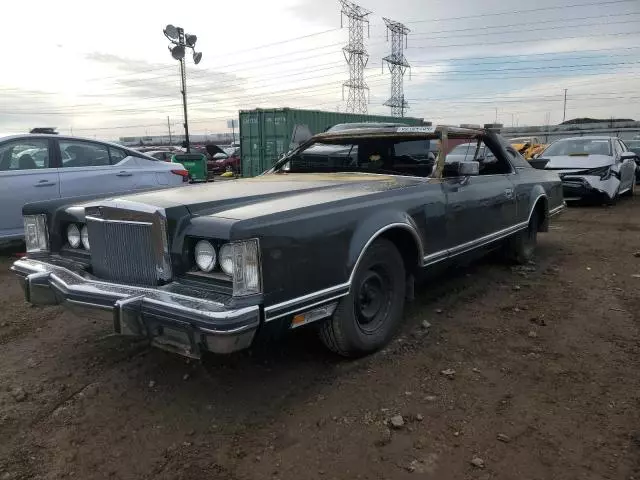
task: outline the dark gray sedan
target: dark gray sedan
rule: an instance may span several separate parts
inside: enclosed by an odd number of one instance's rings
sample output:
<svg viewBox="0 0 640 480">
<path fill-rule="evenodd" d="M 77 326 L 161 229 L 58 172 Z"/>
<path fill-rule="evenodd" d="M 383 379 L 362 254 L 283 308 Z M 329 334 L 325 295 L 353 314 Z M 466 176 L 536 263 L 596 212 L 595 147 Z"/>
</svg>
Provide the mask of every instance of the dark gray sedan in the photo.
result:
<svg viewBox="0 0 640 480">
<path fill-rule="evenodd" d="M 12 269 L 21 276 L 27 300 L 34 304 L 66 304 L 102 318 L 119 333 L 147 337 L 153 345 L 196 358 L 207 353 L 227 353 L 246 348 L 299 326 L 314 325 L 328 348 L 344 356 L 358 356 L 380 349 L 390 341 L 401 324 L 405 299 L 411 296 L 414 278 L 424 271 L 471 259 L 494 249 L 515 262 L 527 262 L 533 257 L 538 232 L 547 230 L 551 217 L 563 210 L 562 185 L 556 172 L 533 169 L 507 142 L 490 131 L 447 127 L 391 127 L 318 134 L 278 162 L 273 169 L 259 177 L 68 205 L 46 203 L 30 205 L 24 208 L 28 257 L 15 262 Z M 453 146 L 462 143 L 475 144 L 474 155 L 462 161 L 444 161 Z M 432 143 L 440 146 L 435 159 L 430 151 Z"/>
</svg>

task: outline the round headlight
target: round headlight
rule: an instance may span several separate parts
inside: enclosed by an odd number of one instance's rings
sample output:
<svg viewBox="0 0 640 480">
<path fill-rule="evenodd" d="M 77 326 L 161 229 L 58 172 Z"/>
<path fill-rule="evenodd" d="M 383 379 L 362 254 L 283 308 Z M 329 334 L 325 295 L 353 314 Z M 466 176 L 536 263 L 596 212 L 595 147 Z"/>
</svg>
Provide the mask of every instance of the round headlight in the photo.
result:
<svg viewBox="0 0 640 480">
<path fill-rule="evenodd" d="M 89 241 L 88 230 L 86 225 L 83 225 L 81 231 L 81 241 L 84 248 L 88 251 L 90 250 L 90 245 Z"/>
<path fill-rule="evenodd" d="M 67 228 L 67 239 L 70 246 L 75 249 L 79 247 L 81 242 L 81 236 L 79 228 L 76 224 L 70 224 Z"/>
<path fill-rule="evenodd" d="M 219 255 L 219 262 L 221 270 L 227 275 L 232 276 L 233 274 L 233 246 L 230 244 L 225 244 L 220 248 Z"/>
<path fill-rule="evenodd" d="M 199 269 L 205 272 L 211 272 L 215 268 L 217 257 L 215 249 L 211 243 L 205 240 L 201 240 L 196 243 L 195 250 L 195 261 Z"/>
</svg>

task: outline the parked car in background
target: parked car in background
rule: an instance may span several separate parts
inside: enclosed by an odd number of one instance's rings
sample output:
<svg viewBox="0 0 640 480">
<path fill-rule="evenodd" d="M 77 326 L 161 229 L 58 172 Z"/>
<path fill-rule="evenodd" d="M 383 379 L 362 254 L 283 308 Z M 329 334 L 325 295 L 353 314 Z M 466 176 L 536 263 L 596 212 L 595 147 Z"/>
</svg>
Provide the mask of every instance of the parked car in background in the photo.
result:
<svg viewBox="0 0 640 480">
<path fill-rule="evenodd" d="M 76 303 L 114 327 L 116 333 L 143 336 L 156 346 L 193 358 L 208 353 L 227 354 L 293 329 L 314 323 L 326 347 L 343 356 L 361 356 L 378 350 L 390 342 L 401 325 L 405 300 L 413 290 L 413 279 L 420 273 L 497 250 L 514 262 L 527 263 L 534 254 L 538 232 L 548 230 L 550 218 L 563 209 L 562 187 L 557 173 L 533 169 L 505 140 L 489 130 L 448 127 L 396 127 L 322 133 L 278 161 L 272 169 L 259 177 L 128 196 L 67 206 L 41 204 L 25 206 L 25 223 L 28 234 L 27 257 L 14 262 L 12 269 L 20 276 L 27 300 L 36 305 Z M 449 141 L 476 144 L 469 161 L 444 162 L 447 151 L 438 152 L 435 169 L 429 156 L 429 144 L 449 148 Z M 77 231 L 86 232 L 86 246 L 78 238 Z M 492 152 L 480 157 L 475 151 Z"/>
<path fill-rule="evenodd" d="M 636 183 L 640 183 L 640 138 L 636 140 L 630 140 L 623 142 L 629 150 L 633 152 L 637 155 L 636 160 Z"/>
<path fill-rule="evenodd" d="M 120 194 L 149 189 L 183 185 L 186 179 L 186 172 L 182 165 L 160 162 L 144 154 L 116 144 L 53 134 L 26 134 L 0 137 L 0 241 L 23 238 L 22 208 L 24 204 L 37 201 L 93 195 Z"/>
<path fill-rule="evenodd" d="M 208 165 L 209 175 L 219 175 L 229 171 L 236 173 L 240 172 L 241 159 L 240 158 L 240 147 L 229 147 L 207 146 L 207 151 L 209 154 Z"/>
<path fill-rule="evenodd" d="M 561 139 L 553 143 L 545 149 L 537 159 L 532 160 L 532 164 L 538 168 L 556 171 L 562 180 L 564 196 L 567 201 L 595 198 L 611 204 L 615 202 L 620 195 L 627 194 L 632 195 L 634 191 L 636 182 L 636 165 L 637 155 L 628 149 L 626 145 L 616 137 L 596 136 L 584 136 Z"/>
<path fill-rule="evenodd" d="M 179 152 L 167 150 L 151 150 L 143 152 L 145 155 L 150 156 L 158 160 L 167 162 L 171 162 L 172 156 Z"/>
</svg>

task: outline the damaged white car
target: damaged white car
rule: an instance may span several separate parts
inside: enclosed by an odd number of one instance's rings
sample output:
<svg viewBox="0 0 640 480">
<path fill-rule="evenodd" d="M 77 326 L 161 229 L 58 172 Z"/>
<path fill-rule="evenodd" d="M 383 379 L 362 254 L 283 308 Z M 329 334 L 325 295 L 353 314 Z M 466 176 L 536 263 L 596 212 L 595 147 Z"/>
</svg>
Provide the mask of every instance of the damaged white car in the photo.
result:
<svg viewBox="0 0 640 480">
<path fill-rule="evenodd" d="M 635 188 L 635 175 L 637 154 L 629 150 L 624 143 L 615 137 L 595 136 L 586 136 L 561 139 L 555 142 L 546 148 L 538 158 L 531 161 L 533 167 L 557 171 L 562 181 L 564 197 L 566 201 L 589 199 L 599 200 L 612 205 L 620 195 L 633 195 Z"/>
</svg>

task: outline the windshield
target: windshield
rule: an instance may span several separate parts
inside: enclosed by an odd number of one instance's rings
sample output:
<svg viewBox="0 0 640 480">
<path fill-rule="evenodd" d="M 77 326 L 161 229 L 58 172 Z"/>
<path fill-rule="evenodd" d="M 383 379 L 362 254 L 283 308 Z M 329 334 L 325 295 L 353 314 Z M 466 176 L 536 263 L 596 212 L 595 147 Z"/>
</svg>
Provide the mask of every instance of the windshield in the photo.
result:
<svg viewBox="0 0 640 480">
<path fill-rule="evenodd" d="M 630 150 L 637 154 L 640 154 L 640 140 L 631 140 L 625 142 L 629 150 Z"/>
<path fill-rule="evenodd" d="M 567 139 L 565 140 L 560 140 L 552 144 L 543 152 L 542 156 L 548 157 L 551 156 L 577 156 L 600 155 L 604 155 L 611 156 L 611 149 L 609 139 Z"/>
<path fill-rule="evenodd" d="M 435 161 L 437 149 L 437 140 L 423 139 L 419 140 L 394 137 L 368 138 L 315 142 L 290 156 L 287 162 L 281 166 L 278 172 L 305 173 L 362 172 L 372 173 L 405 175 L 426 177 L 431 174 Z"/>
</svg>

